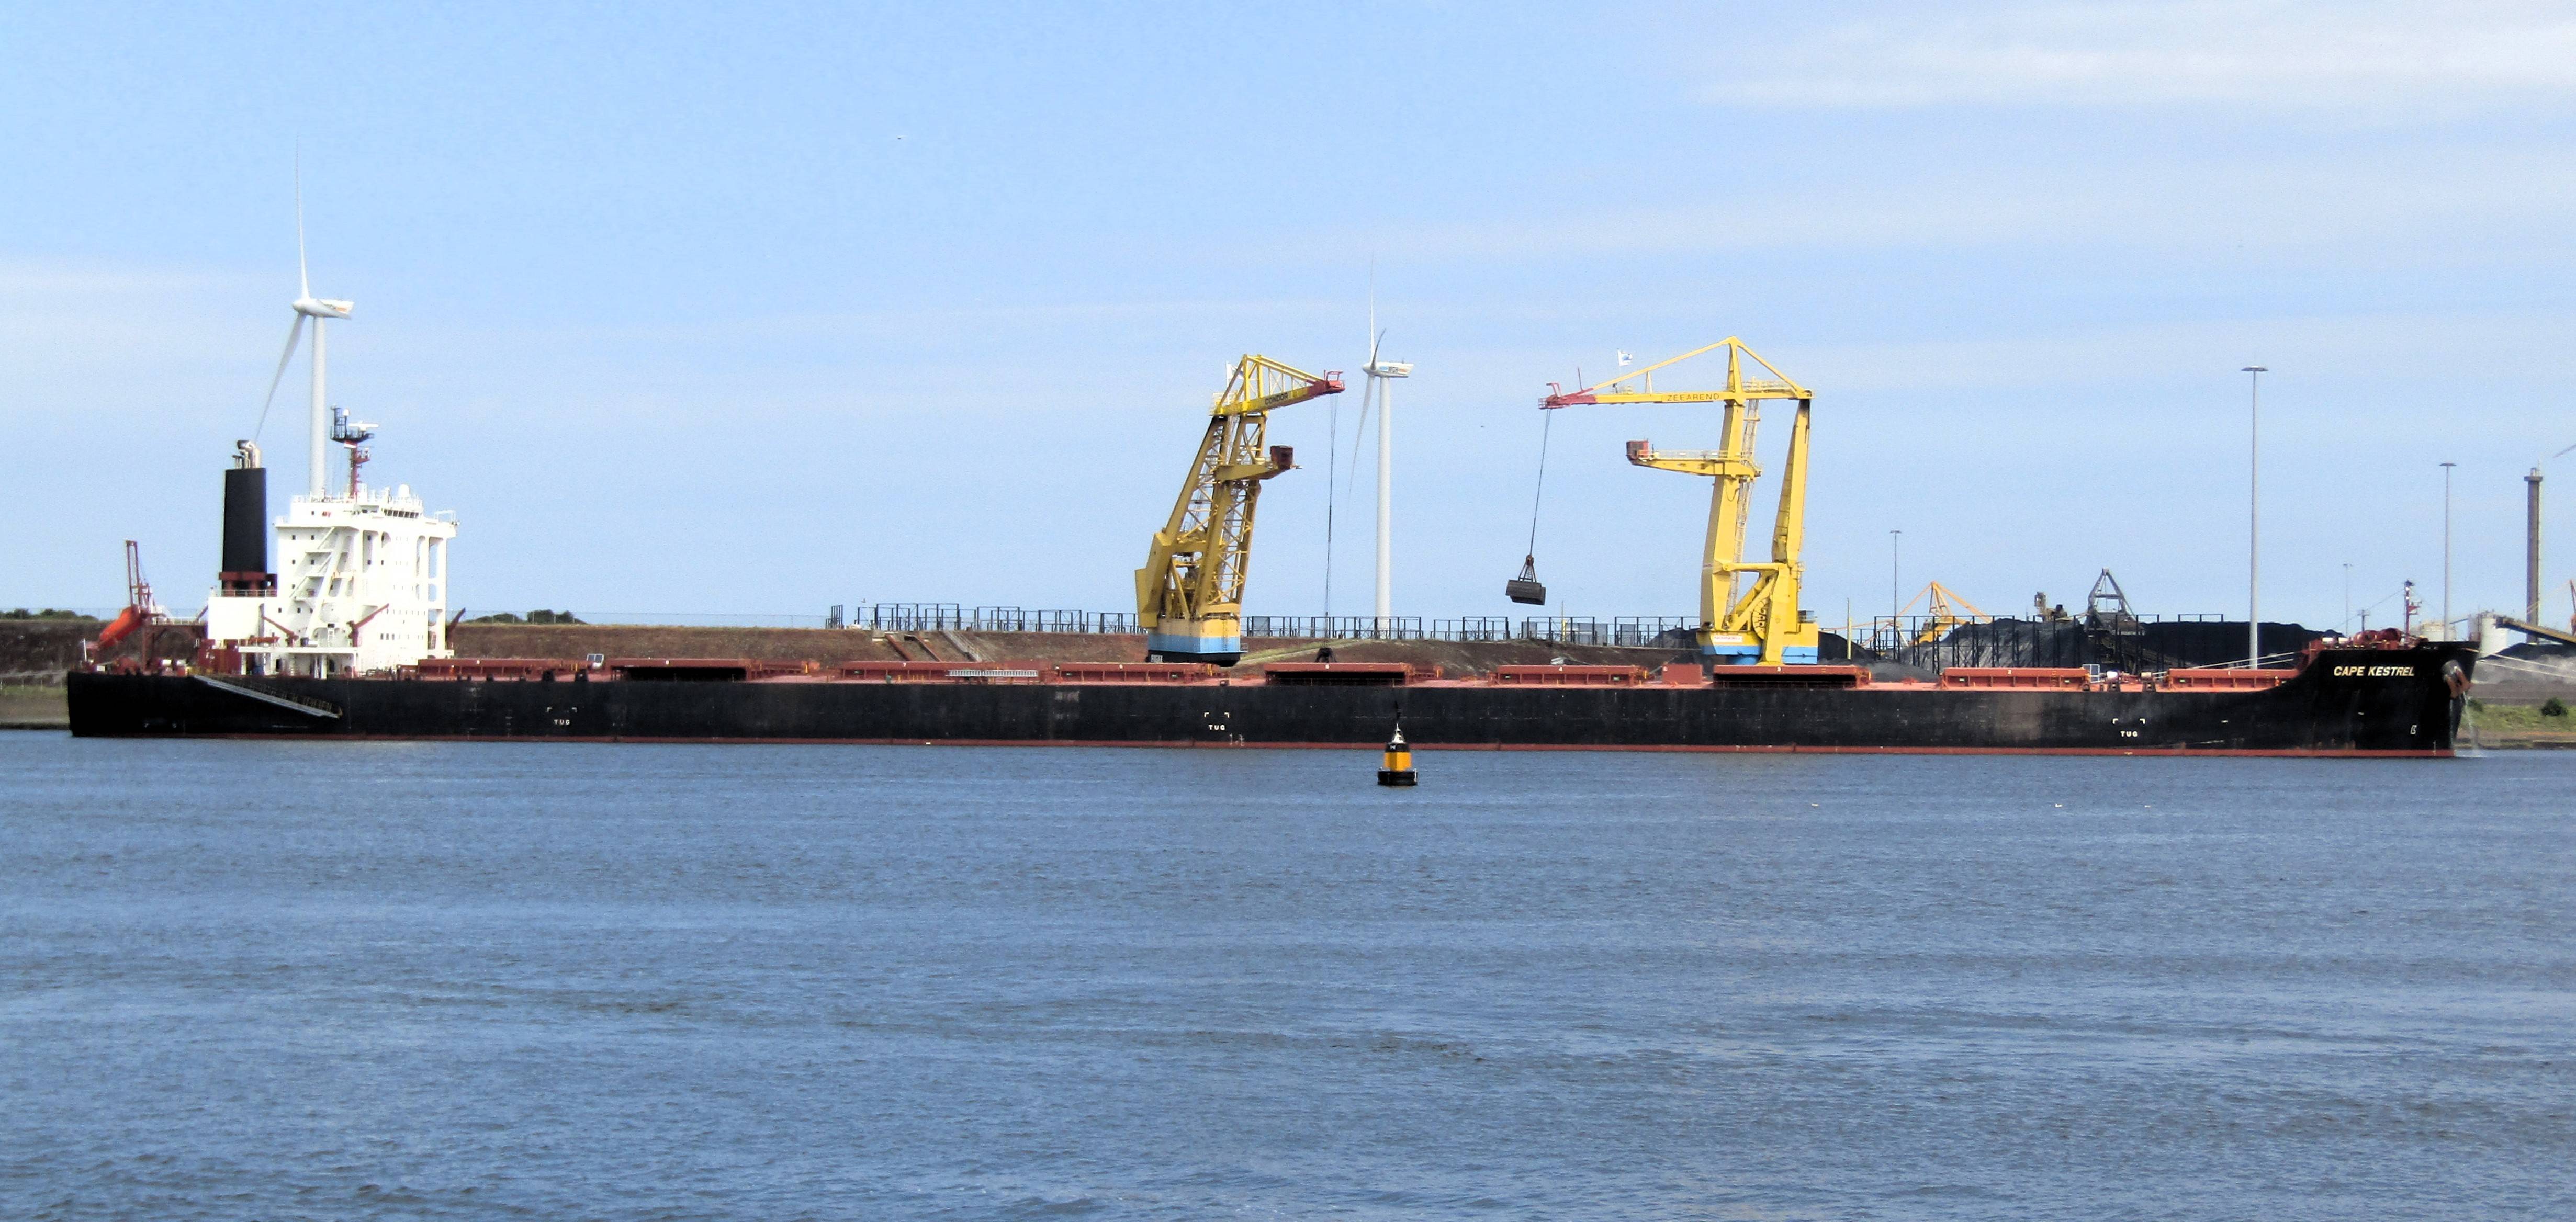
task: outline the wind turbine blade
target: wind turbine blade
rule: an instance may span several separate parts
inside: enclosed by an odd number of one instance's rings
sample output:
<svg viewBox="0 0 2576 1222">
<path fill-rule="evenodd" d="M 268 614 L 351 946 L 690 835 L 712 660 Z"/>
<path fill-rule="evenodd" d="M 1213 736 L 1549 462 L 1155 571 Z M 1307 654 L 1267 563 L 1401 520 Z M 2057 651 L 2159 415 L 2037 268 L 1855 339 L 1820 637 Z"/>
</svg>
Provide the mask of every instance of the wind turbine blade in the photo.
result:
<svg viewBox="0 0 2576 1222">
<path fill-rule="evenodd" d="M 263 403 L 258 425 L 254 430 L 254 441 L 260 436 L 276 390 L 282 381 L 282 377 L 298 345 L 306 317 L 298 311 L 291 327 L 288 341 L 281 355 Z"/>
<path fill-rule="evenodd" d="M 304 218 L 301 200 L 300 173 L 300 149 L 295 168 L 295 206 L 298 249 L 300 299 L 310 299 L 309 274 L 306 261 L 306 248 Z"/>
</svg>

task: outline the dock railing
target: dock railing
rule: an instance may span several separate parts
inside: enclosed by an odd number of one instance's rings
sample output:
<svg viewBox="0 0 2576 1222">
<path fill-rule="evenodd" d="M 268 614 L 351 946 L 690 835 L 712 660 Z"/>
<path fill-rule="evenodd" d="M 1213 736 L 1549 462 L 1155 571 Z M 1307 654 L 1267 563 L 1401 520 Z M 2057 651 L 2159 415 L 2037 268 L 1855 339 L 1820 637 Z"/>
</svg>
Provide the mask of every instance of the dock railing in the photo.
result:
<svg viewBox="0 0 2576 1222">
<path fill-rule="evenodd" d="M 1820 662 L 1894 663 L 1933 672 L 1952 667 L 2051 667 L 2099 664 L 2137 672 L 2177 666 L 2242 665 L 2241 655 L 2230 655 L 2242 624 L 2211 613 L 2107 617 L 2091 622 L 2084 615 L 2045 619 L 2002 618 L 1971 623 L 1921 616 L 1887 617 L 1823 626 Z M 1492 642 L 1519 640 L 1554 644 L 1687 650 L 1694 646 L 1694 616 L 1558 616 L 1459 616 L 1454 618 L 1254 615 L 1242 619 L 1244 636 L 1276 639 Z M 580 613 L 580 620 L 596 623 L 801 627 L 909 633 L 947 631 L 997 634 L 1137 635 L 1143 632 L 1134 613 L 931 602 L 874 602 L 833 606 L 824 616 L 721 616 L 631 613 Z M 2266 625 L 2265 646 L 2305 645 L 2305 638 L 2275 640 L 2276 625 Z"/>
</svg>

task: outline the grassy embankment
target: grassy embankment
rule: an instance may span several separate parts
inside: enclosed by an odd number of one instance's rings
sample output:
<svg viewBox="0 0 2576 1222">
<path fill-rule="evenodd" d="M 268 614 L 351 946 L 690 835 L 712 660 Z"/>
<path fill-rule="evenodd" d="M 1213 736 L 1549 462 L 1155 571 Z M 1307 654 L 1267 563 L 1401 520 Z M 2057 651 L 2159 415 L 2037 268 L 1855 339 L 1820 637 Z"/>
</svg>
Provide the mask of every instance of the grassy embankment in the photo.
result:
<svg viewBox="0 0 2576 1222">
<path fill-rule="evenodd" d="M 2562 714 L 2553 716 L 2534 706 L 2493 704 L 2473 699 L 2463 718 L 2459 737 L 2462 744 L 2496 748 L 2539 747 L 2576 748 L 2576 715 Z"/>
<path fill-rule="evenodd" d="M 0 686 L 0 729 L 19 728 L 61 728 L 68 724 L 65 690 L 59 686 L 10 686 Z"/>
</svg>

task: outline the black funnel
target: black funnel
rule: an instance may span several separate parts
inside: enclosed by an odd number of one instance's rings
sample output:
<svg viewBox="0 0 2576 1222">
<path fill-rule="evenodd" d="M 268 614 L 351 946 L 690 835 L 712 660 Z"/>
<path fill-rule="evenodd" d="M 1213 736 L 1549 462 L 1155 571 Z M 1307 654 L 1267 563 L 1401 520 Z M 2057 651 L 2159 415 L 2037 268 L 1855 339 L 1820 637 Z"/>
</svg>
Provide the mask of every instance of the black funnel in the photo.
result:
<svg viewBox="0 0 2576 1222">
<path fill-rule="evenodd" d="M 240 441 L 234 467 L 226 471 L 219 582 L 226 593 L 261 593 L 274 591 L 275 577 L 269 569 L 266 476 L 256 445 Z"/>
</svg>

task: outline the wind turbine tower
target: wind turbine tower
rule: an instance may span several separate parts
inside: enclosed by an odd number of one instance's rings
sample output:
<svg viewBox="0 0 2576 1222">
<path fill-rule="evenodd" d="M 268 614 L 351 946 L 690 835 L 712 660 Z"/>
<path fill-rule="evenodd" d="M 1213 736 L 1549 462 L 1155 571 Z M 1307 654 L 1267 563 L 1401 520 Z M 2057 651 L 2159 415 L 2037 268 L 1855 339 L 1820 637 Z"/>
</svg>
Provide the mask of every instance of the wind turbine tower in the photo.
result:
<svg viewBox="0 0 2576 1222">
<path fill-rule="evenodd" d="M 1381 360 L 1378 349 L 1383 337 L 1382 332 L 1373 337 L 1370 358 L 1363 371 L 1368 376 L 1362 410 L 1367 410 L 1367 395 L 1374 395 L 1378 416 L 1376 483 L 1376 527 L 1374 615 L 1381 622 L 1392 616 L 1391 478 L 1392 462 L 1391 381 L 1408 377 L 1413 366 L 1409 363 Z"/>
<path fill-rule="evenodd" d="M 299 265 L 299 297 L 290 304 L 295 317 L 266 397 L 272 402 L 279 383 L 297 347 L 305 321 L 310 317 L 313 325 L 308 442 L 308 496 L 316 501 L 326 496 L 329 466 L 327 455 L 331 422 L 326 390 L 325 321 L 349 317 L 354 305 L 350 300 L 315 298 L 310 291 L 299 175 L 296 187 L 296 216 Z"/>
</svg>

